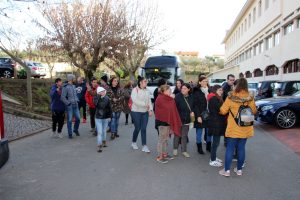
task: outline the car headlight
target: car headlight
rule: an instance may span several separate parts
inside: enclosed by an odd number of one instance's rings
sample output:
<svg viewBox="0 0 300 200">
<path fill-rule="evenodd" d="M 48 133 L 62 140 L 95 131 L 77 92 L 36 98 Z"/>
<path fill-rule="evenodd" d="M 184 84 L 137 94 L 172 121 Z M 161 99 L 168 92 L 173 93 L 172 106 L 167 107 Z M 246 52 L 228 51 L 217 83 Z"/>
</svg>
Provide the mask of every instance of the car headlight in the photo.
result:
<svg viewBox="0 0 300 200">
<path fill-rule="evenodd" d="M 261 111 L 265 111 L 273 109 L 273 105 L 266 105 L 268 106 L 263 106 L 261 109 Z"/>
</svg>

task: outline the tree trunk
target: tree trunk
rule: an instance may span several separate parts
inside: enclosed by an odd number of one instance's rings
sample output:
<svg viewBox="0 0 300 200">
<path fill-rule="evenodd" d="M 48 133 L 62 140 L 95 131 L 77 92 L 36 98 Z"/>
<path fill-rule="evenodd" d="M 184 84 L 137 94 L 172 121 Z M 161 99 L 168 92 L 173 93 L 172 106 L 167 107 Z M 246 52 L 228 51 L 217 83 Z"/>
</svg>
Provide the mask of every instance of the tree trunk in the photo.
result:
<svg viewBox="0 0 300 200">
<path fill-rule="evenodd" d="M 32 83 L 31 78 L 31 69 L 27 67 L 26 69 L 27 79 L 26 77 L 27 93 L 27 97 L 28 107 L 31 111 L 32 107 L 32 85 L 31 81 Z"/>
<path fill-rule="evenodd" d="M 93 75 L 93 71 L 89 70 L 84 70 L 86 80 L 88 81 L 91 80 L 94 74 Z"/>
</svg>

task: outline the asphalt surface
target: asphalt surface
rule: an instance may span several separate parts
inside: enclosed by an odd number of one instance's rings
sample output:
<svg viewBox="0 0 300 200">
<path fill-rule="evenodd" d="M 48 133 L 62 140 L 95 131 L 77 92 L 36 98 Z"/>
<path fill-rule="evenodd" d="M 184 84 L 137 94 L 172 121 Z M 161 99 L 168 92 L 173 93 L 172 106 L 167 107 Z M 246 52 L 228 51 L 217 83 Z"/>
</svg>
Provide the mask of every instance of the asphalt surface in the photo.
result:
<svg viewBox="0 0 300 200">
<path fill-rule="evenodd" d="M 133 125 L 124 126 L 124 117 L 120 120 L 120 137 L 114 141 L 109 141 L 107 149 L 102 153 L 96 153 L 96 138 L 90 134 L 88 124 L 81 125 L 80 130 L 81 136 L 70 140 L 66 137 L 62 139 L 56 139 L 50 138 L 51 130 L 10 143 L 11 156 L 9 161 L 0 171 L 0 200 L 17 200 L 21 199 L 36 200 L 72 200 L 104 200 L 108 199 L 117 200 L 197 200 L 201 199 L 208 200 L 212 199 L 233 200 L 259 200 L 263 199 L 278 200 L 300 200 L 300 156 L 281 143 L 262 129 L 258 127 L 255 132 L 255 136 L 247 142 L 246 165 L 243 176 L 239 177 L 234 174 L 232 169 L 231 177 L 226 178 L 218 174 L 219 168 L 208 166 L 209 154 L 202 155 L 196 154 L 195 135 L 195 130 L 191 130 L 189 134 L 190 141 L 188 148 L 191 155 L 189 159 L 180 156 L 167 164 L 160 164 L 155 161 L 156 151 L 157 134 L 154 128 L 154 121 L 152 117 L 148 125 L 148 145 L 152 152 L 148 154 L 142 152 L 141 148 L 135 151 L 130 148 Z M 218 152 L 218 158 L 224 158 L 224 148 L 222 143 Z M 140 136 L 137 141 L 140 147 Z M 169 148 L 171 153 L 171 142 Z M 66 134 L 66 125 L 64 129 Z M 237 164 L 233 163 L 233 167 Z"/>
</svg>

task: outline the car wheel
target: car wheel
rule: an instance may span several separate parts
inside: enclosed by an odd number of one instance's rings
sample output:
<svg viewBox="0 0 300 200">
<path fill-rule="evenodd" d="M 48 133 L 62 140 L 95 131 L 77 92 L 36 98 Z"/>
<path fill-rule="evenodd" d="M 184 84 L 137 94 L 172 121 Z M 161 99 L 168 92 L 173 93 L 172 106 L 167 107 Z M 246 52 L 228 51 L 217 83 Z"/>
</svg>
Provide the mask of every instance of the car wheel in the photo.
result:
<svg viewBox="0 0 300 200">
<path fill-rule="evenodd" d="M 6 78 L 11 78 L 12 76 L 12 72 L 8 70 L 5 70 L 3 73 L 3 77 Z"/>
<path fill-rule="evenodd" d="M 280 128 L 282 128 L 286 129 L 291 128 L 296 124 L 297 118 L 295 112 L 289 109 L 282 109 L 277 112 L 275 116 L 275 121 L 276 125 Z"/>
</svg>

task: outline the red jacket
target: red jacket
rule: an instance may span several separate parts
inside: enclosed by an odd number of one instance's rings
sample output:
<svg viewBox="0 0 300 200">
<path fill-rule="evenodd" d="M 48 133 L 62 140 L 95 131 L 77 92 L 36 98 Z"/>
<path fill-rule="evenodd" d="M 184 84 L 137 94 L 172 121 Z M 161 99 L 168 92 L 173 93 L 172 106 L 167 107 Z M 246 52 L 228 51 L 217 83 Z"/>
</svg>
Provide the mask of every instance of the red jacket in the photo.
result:
<svg viewBox="0 0 300 200">
<path fill-rule="evenodd" d="M 93 86 L 91 91 L 86 91 L 85 95 L 85 99 L 90 109 L 91 108 L 95 108 L 94 102 L 93 101 L 93 97 L 97 95 L 97 92 L 98 84 L 96 88 L 93 88 Z"/>
</svg>

